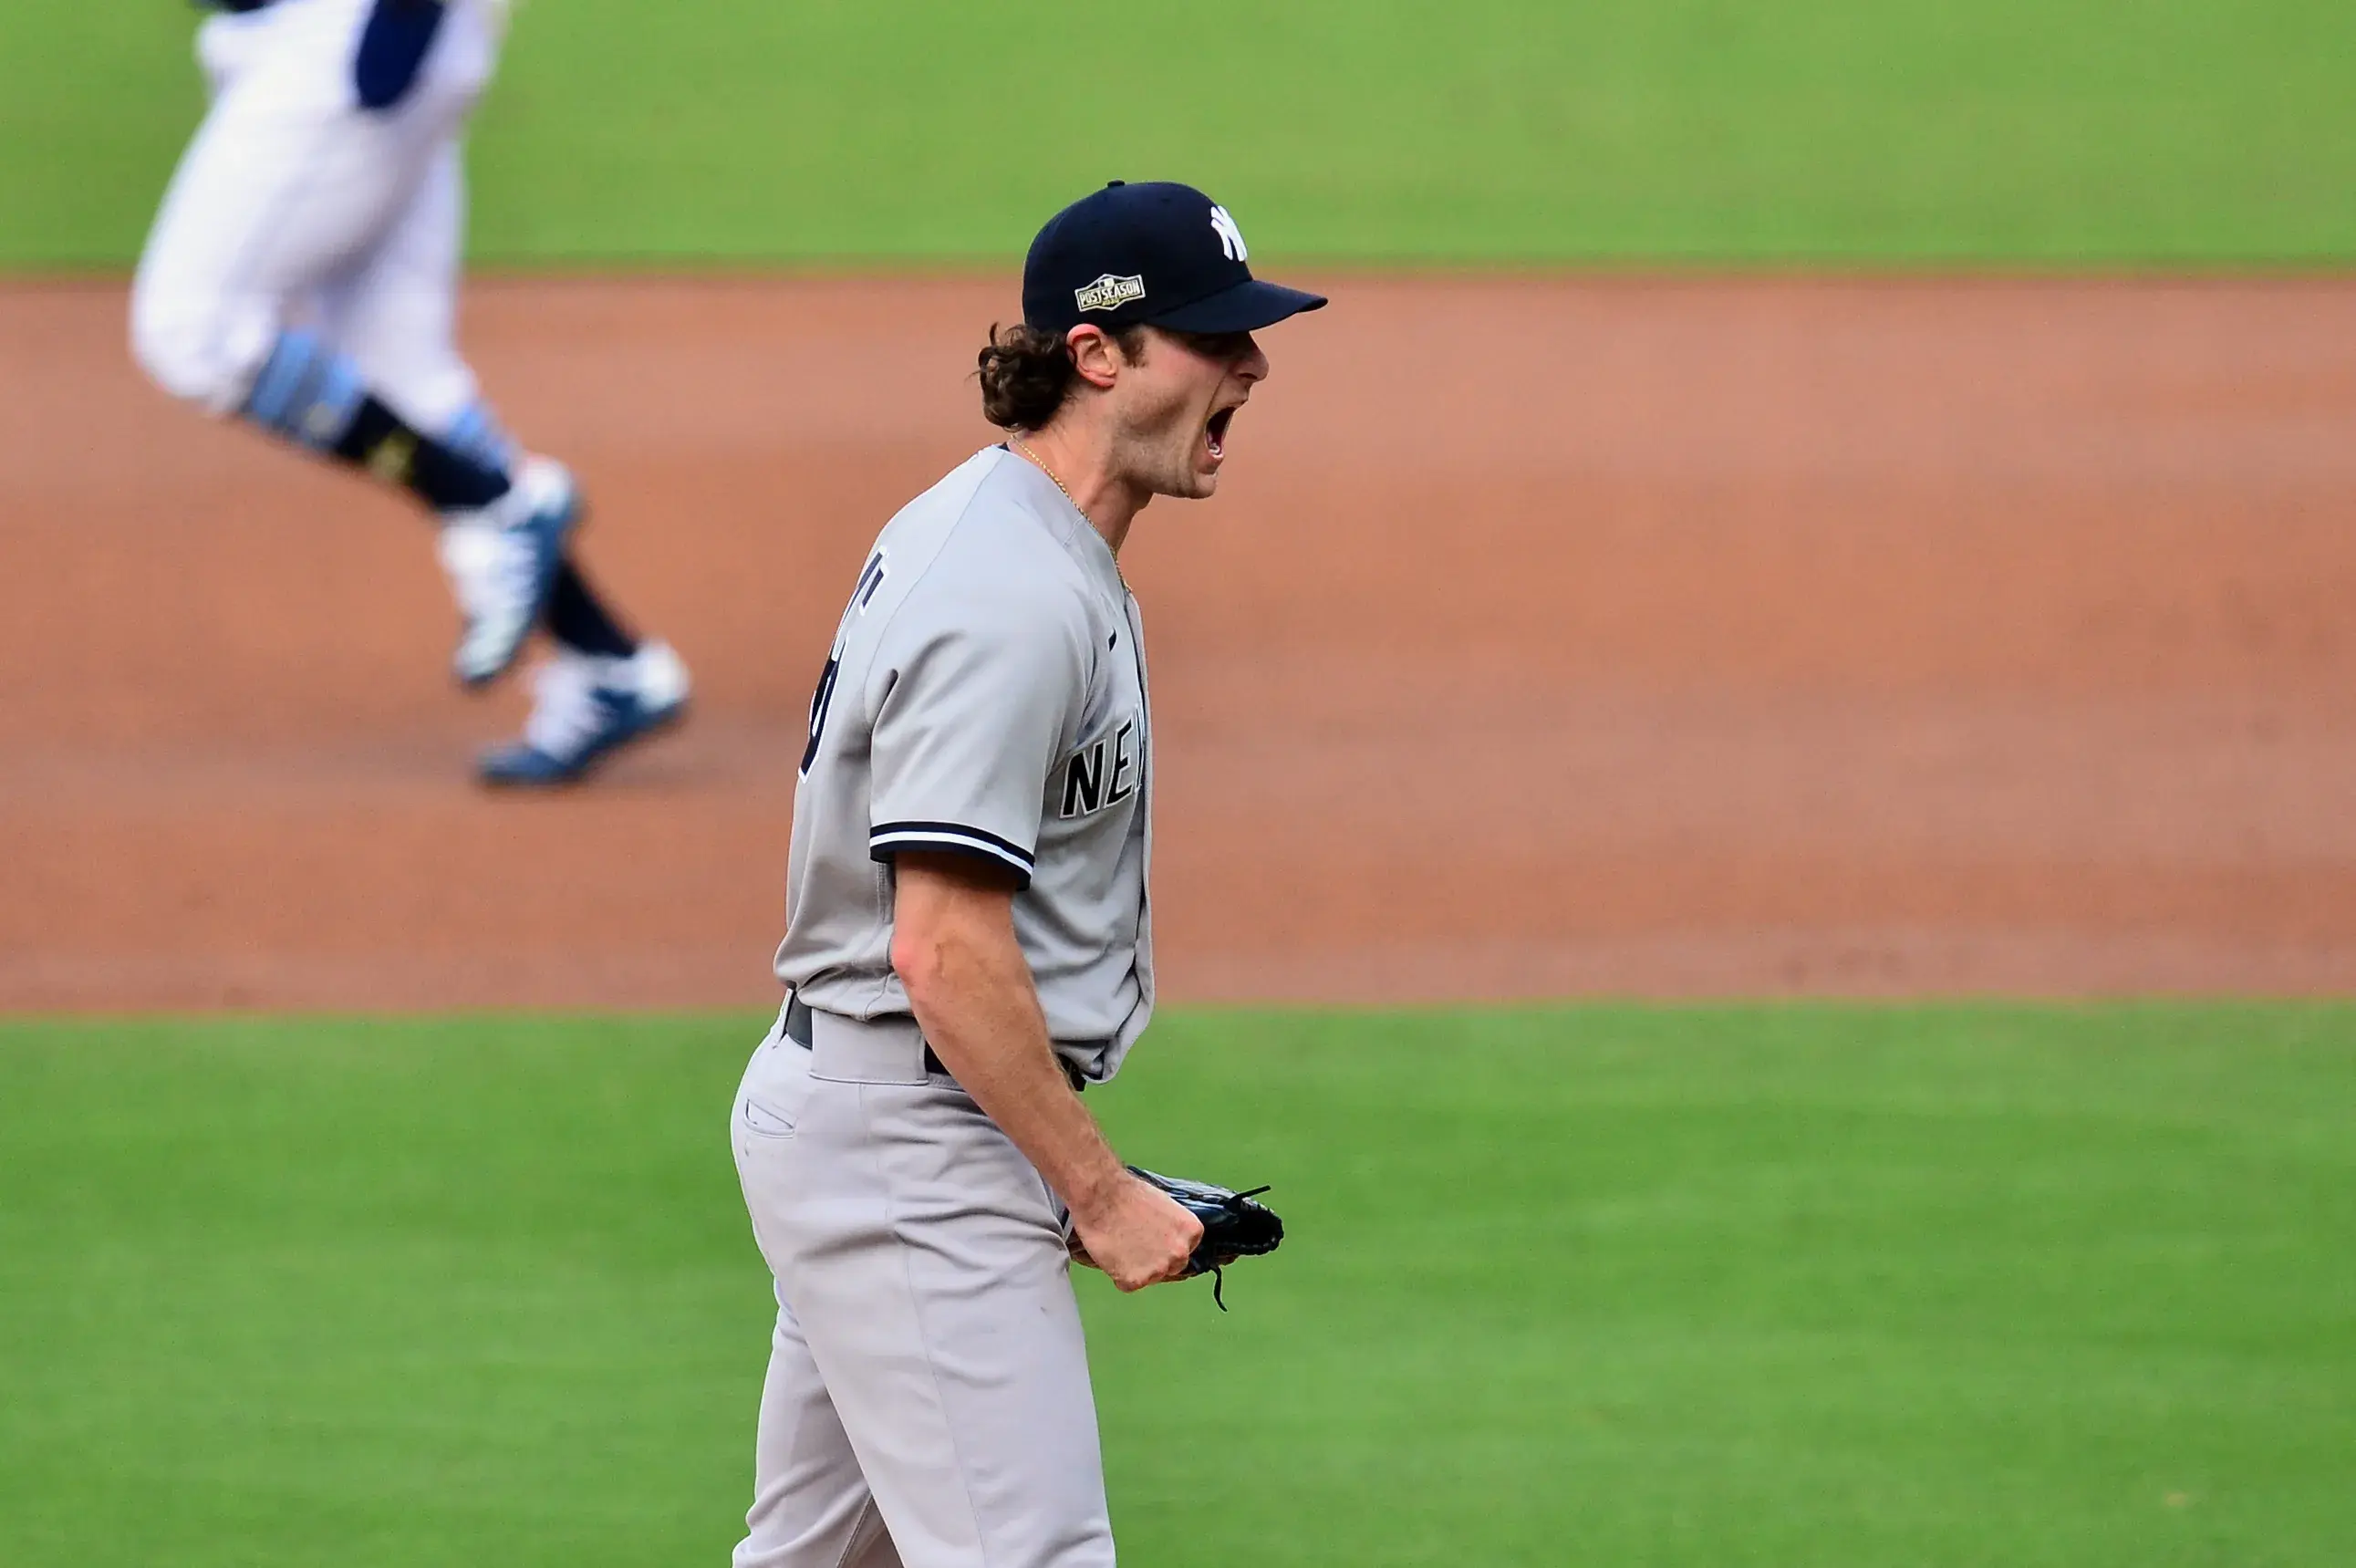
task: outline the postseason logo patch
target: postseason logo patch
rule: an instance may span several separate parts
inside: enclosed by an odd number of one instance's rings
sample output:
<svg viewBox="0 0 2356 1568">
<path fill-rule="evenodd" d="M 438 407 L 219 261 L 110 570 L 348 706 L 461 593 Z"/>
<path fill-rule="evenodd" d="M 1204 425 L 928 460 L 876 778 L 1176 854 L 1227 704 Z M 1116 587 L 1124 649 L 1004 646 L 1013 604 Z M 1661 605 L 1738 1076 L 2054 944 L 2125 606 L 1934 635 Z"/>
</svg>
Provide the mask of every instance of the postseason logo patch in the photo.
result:
<svg viewBox="0 0 2356 1568">
<path fill-rule="evenodd" d="M 1083 312 L 1111 311 L 1125 304 L 1144 298 L 1147 292 L 1141 275 L 1117 276 L 1108 274 L 1075 292 L 1077 306 Z"/>
</svg>

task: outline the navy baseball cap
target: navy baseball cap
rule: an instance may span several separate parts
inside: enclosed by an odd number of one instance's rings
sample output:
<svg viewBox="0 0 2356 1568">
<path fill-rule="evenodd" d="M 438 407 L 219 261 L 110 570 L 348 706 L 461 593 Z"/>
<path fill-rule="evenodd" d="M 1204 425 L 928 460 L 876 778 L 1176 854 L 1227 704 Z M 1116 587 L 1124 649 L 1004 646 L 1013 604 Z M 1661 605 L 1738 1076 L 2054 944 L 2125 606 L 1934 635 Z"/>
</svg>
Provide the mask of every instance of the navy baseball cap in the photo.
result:
<svg viewBox="0 0 2356 1568">
<path fill-rule="evenodd" d="M 1026 325 L 1061 334 L 1086 321 L 1114 328 L 1143 324 L 1204 334 L 1255 330 L 1327 303 L 1325 297 L 1253 278 L 1242 233 L 1226 210 L 1200 191 L 1180 183 L 1112 183 L 1057 212 L 1040 231 L 1029 250 L 1023 272 L 1023 304 Z"/>
</svg>

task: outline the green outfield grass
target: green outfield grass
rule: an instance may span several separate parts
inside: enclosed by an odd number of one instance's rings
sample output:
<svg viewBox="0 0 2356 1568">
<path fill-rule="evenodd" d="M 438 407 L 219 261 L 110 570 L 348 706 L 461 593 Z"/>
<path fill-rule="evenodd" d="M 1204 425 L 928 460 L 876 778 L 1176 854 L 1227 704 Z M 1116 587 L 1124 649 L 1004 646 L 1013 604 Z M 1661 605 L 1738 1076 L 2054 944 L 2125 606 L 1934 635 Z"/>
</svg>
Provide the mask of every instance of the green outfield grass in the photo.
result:
<svg viewBox="0 0 2356 1568">
<path fill-rule="evenodd" d="M 2356 1552 L 2356 1007 L 1593 1009 L 1368 1016 L 1183 1014 L 1162 1025 L 1100 1109 L 1136 1158 L 1275 1187 L 1294 1235 L 1279 1259 L 1235 1270 L 1223 1318 L 1201 1284 L 1121 1301 L 1091 1277 L 1086 1288 L 1124 1560 L 1154 1564 L 1560 1565 L 2339 1568 Z M 12 1024 L 0 1030 L 0 1561 L 17 1568 L 112 1563 L 413 1568 L 722 1563 L 742 1510 L 768 1308 L 723 1143 L 729 1093 L 757 1020 Z"/>
<path fill-rule="evenodd" d="M 1767 263 L 2172 265 L 2338 264 L 2356 256 L 2355 8 L 2340 0 L 1313 0 L 1224 6 L 1040 0 L 1017 7 L 926 0 L 531 0 L 478 142 L 478 253 L 505 263 L 718 261 L 917 264 L 1012 257 L 1051 208 L 1102 177 L 1188 177 L 1220 193 L 1265 251 L 1290 258 L 1400 263 Z M 0 81 L 0 266 L 113 265 L 128 260 L 198 106 L 187 8 L 169 0 L 7 1 Z"/>
</svg>

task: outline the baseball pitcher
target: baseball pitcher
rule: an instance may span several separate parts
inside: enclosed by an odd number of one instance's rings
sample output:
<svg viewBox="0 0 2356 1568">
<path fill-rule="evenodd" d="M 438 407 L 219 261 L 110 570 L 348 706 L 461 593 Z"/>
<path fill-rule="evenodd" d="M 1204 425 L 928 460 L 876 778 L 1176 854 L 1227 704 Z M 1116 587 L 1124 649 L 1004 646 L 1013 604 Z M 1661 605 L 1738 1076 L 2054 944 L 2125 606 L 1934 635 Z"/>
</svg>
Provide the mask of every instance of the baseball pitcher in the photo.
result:
<svg viewBox="0 0 2356 1568">
<path fill-rule="evenodd" d="M 557 462 L 521 455 L 502 432 L 454 343 L 464 208 L 461 137 L 500 48 L 506 0 L 198 0 L 213 11 L 198 34 L 211 107 L 177 167 L 140 261 L 132 302 L 132 347 L 143 369 L 168 392 L 409 491 L 439 520 L 439 553 L 463 616 L 454 671 L 466 686 L 483 686 L 511 666 L 536 624 L 546 628 L 556 651 L 538 673 L 535 705 L 521 740 L 484 754 L 478 774 L 488 784 L 539 786 L 573 782 L 616 748 L 679 720 L 688 702 L 688 672 L 667 645 L 635 639 L 594 593 L 570 551 L 583 506 L 573 477 Z"/>
<path fill-rule="evenodd" d="M 1135 518 L 1155 496 L 1203 499 L 1215 490 L 1237 415 L 1270 369 L 1252 333 L 1326 301 L 1252 278 L 1242 232 L 1226 210 L 1184 185 L 1115 183 L 1056 214 L 1029 250 L 1020 326 L 993 333 L 979 357 L 984 413 L 1009 433 L 906 506 L 883 531 L 856 584 L 813 700 L 794 812 L 787 933 L 776 961 L 789 999 L 750 1063 L 733 1111 L 733 1144 L 756 1240 L 775 1276 L 777 1316 L 757 1432 L 755 1493 L 736 1568 L 1109 1568 L 1115 1558 L 1085 1348 L 1068 1270 L 1077 1259 L 1130 1292 L 1273 1247 L 1274 1218 L 1241 1195 L 1125 1168 L 1078 1092 L 1110 1079 L 1149 1022 L 1155 993 L 1147 884 L 1155 768 L 1141 622 L 1117 561 Z"/>
</svg>

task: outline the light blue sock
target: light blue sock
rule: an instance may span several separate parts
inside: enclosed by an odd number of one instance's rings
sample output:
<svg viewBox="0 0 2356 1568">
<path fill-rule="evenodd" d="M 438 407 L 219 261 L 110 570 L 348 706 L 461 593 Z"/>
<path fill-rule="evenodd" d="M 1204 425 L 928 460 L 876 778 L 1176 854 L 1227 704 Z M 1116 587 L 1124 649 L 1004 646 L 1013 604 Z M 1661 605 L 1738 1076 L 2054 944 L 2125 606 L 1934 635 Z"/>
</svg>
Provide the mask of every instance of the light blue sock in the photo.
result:
<svg viewBox="0 0 2356 1568">
<path fill-rule="evenodd" d="M 349 357 L 327 345 L 316 333 L 297 328 L 281 334 L 240 413 L 267 430 L 319 452 L 334 453 L 350 431 L 367 392 L 359 368 Z"/>
</svg>

